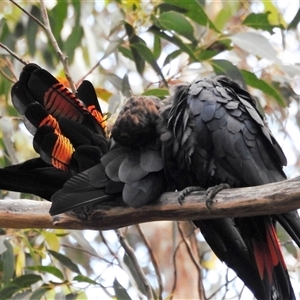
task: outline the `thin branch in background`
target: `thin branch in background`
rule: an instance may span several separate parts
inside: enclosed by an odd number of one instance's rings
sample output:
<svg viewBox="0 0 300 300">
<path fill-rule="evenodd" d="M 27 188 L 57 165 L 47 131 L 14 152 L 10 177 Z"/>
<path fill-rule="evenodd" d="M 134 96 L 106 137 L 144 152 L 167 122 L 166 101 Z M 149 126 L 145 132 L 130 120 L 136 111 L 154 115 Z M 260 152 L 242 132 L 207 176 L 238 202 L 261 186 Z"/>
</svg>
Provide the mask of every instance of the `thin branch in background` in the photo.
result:
<svg viewBox="0 0 300 300">
<path fill-rule="evenodd" d="M 220 292 L 221 288 L 222 290 L 224 286 L 227 285 L 237 279 L 237 276 L 236 276 L 230 280 L 228 280 L 225 284 L 221 286 L 211 295 L 207 298 L 207 300 L 214 299 L 215 299 L 216 294 Z"/>
<path fill-rule="evenodd" d="M 115 230 L 115 231 L 118 237 L 119 241 L 125 252 L 131 260 L 140 278 L 144 285 L 146 293 L 147 298 L 150 299 L 154 299 L 151 287 L 142 269 L 139 264 L 133 249 L 130 246 L 127 242 L 125 238 L 119 229 Z"/>
<path fill-rule="evenodd" d="M 16 54 L 10 49 L 7 46 L 0 42 L 0 47 L 7 51 L 9 54 L 22 63 L 22 64 L 27 65 L 27 62 L 26 62 Z"/>
<path fill-rule="evenodd" d="M 51 43 L 64 67 L 64 71 L 70 87 L 73 93 L 76 94 L 76 89 L 73 81 L 71 77 L 69 68 L 68 63 L 68 58 L 62 52 L 52 32 L 46 7 L 43 0 L 40 0 L 41 10 L 42 15 L 44 23 L 44 24 L 31 14 L 24 9 L 17 3 L 13 0 L 8 0 L 11 2 L 31 18 L 41 26 L 46 33 Z M 14 55 L 9 51 L 14 57 L 26 65 L 27 63 L 24 62 L 17 57 L 19 56 Z"/>
<path fill-rule="evenodd" d="M 79 247 L 72 246 L 65 244 L 61 244 L 62 247 L 68 248 L 74 250 L 79 251 L 86 254 L 90 255 L 92 257 L 96 258 L 105 262 L 110 265 L 118 265 L 98 255 L 96 255 L 90 252 Z"/>
<path fill-rule="evenodd" d="M 51 29 L 51 28 L 47 11 L 45 4 L 43 0 L 40 0 L 41 10 L 42 15 L 44 23 L 45 30 L 49 39 L 57 54 L 64 67 L 65 74 L 68 81 L 73 94 L 76 94 L 76 89 L 73 81 L 71 77 L 69 68 L 68 63 L 68 58 L 62 52 L 55 38 Z"/>
<path fill-rule="evenodd" d="M 34 16 L 27 11 L 23 8 L 16 2 L 13 0 L 8 0 L 11 2 L 27 15 L 31 18 L 36 22 L 37 22 L 39 26 L 41 26 L 46 32 L 47 30 L 47 29 L 43 23 Z"/>
<path fill-rule="evenodd" d="M 85 78 L 89 75 L 99 66 L 100 66 L 101 59 L 99 60 L 98 60 L 96 64 L 80 79 L 78 81 L 76 84 L 77 84 L 77 87 L 84 79 L 85 81 Z"/>
<path fill-rule="evenodd" d="M 138 224 L 137 223 L 136 227 L 139 233 L 139 234 L 143 241 L 149 253 L 151 260 L 152 263 L 155 270 L 156 275 L 158 283 L 159 289 L 158 294 L 158 298 L 159 300 L 163 299 L 162 297 L 163 287 L 162 280 L 158 264 L 155 256 L 147 239 L 141 229 L 140 225 Z"/>
<path fill-rule="evenodd" d="M 103 243 L 104 243 L 107 248 L 109 252 L 114 258 L 115 259 L 117 260 L 119 266 L 121 266 L 122 265 L 119 258 L 115 252 L 111 249 L 105 237 L 104 236 L 102 231 L 99 231 L 99 233 Z"/>
<path fill-rule="evenodd" d="M 172 300 L 174 295 L 174 292 L 176 288 L 177 282 L 177 273 L 176 260 L 176 256 L 182 242 L 182 240 L 177 246 L 173 253 L 172 260 L 174 268 L 174 277 L 173 286 L 171 291 L 171 295 L 169 297 L 170 300 Z"/>
<path fill-rule="evenodd" d="M 201 269 L 200 265 L 197 262 L 192 252 L 192 250 L 184 235 L 184 234 L 180 226 L 179 222 L 177 222 L 178 230 L 183 241 L 185 245 L 189 255 L 192 261 L 196 268 L 198 275 L 198 288 L 199 298 L 202 299 L 203 295 L 201 283 L 202 282 Z"/>
<path fill-rule="evenodd" d="M 229 278 L 228 280 L 229 272 L 229 268 L 227 268 L 226 273 L 225 279 L 225 283 L 224 287 L 225 285 L 225 290 L 224 294 L 222 298 L 222 300 L 226 300 L 226 295 L 228 291 L 229 283 Z"/>
<path fill-rule="evenodd" d="M 0 58 L 0 74 L 9 81 L 9 82 L 14 83 L 18 80 L 17 79 L 15 76 L 14 72 L 13 72 L 11 64 L 7 58 L 3 59 Z M 6 68 L 8 68 L 12 75 L 12 78 L 10 75 L 6 74 L 4 70 Z"/>
</svg>

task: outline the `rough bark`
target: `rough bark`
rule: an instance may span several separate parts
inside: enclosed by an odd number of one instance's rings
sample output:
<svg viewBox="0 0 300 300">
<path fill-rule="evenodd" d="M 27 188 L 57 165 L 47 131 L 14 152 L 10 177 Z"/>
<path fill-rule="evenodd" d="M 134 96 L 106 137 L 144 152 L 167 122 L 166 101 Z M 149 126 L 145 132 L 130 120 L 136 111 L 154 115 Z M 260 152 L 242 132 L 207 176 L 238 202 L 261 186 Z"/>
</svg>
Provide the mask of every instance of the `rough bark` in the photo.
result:
<svg viewBox="0 0 300 300">
<path fill-rule="evenodd" d="M 45 201 L 23 200 L 0 200 L 0 227 L 11 228 L 55 228 L 78 229 L 91 229 L 100 230 L 113 229 L 135 224 L 153 221 L 170 220 L 188 220 L 203 219 L 225 217 L 248 216 L 270 214 L 277 214 L 300 208 L 300 176 L 293 179 L 261 186 L 223 190 L 217 194 L 210 209 L 206 208 L 206 199 L 205 192 L 196 192 L 186 197 L 182 206 L 177 201 L 178 194 L 174 192 L 165 193 L 155 203 L 137 209 L 114 203 L 106 203 L 89 213 L 86 220 L 80 220 L 72 212 L 51 217 L 48 213 L 51 203 Z"/>
</svg>

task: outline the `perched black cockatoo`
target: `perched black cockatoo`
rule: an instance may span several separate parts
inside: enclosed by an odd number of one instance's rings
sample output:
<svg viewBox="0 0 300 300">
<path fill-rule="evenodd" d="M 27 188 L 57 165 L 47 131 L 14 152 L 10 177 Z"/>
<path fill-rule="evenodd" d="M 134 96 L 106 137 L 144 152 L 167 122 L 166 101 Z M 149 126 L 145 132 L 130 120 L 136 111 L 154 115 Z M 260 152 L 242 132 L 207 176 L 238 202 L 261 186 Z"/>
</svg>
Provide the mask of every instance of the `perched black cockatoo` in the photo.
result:
<svg viewBox="0 0 300 300">
<path fill-rule="evenodd" d="M 36 151 L 41 156 L 19 164 L 0 169 L 0 188 L 3 189 L 34 194 L 50 200 L 53 193 L 60 189 L 71 176 L 95 165 L 109 148 L 109 141 L 105 136 L 106 117 L 102 114 L 94 88 L 90 82 L 85 81 L 79 86 L 76 97 L 48 72 L 37 65 L 32 63 L 25 66 L 21 72 L 19 80 L 12 88 L 11 94 L 13 104 L 20 114 L 24 115 L 27 128 L 34 136 L 33 146 Z"/>
<path fill-rule="evenodd" d="M 128 205 L 134 207 L 140 207 L 149 203 L 157 199 L 166 189 L 163 167 L 161 156 L 159 138 L 156 133 L 156 122 L 159 115 L 159 110 L 162 105 L 160 100 L 154 97 L 138 96 L 132 96 L 125 104 L 119 114 L 111 132 L 112 138 L 112 146 L 107 153 L 102 156 L 100 163 L 89 169 L 73 177 L 66 183 L 62 189 L 53 195 L 50 213 L 53 215 L 67 211 L 73 208 L 112 199 L 121 195 L 124 202 Z"/>
<path fill-rule="evenodd" d="M 158 128 L 162 143 L 162 155 L 167 178 L 171 189 L 183 190 L 191 186 L 199 186 L 206 189 L 217 185 L 226 183 L 231 187 L 241 187 L 261 185 L 287 179 L 282 169 L 286 163 L 286 159 L 280 147 L 270 131 L 256 107 L 254 98 L 236 83 L 224 76 L 220 76 L 213 79 L 196 80 L 193 84 L 176 86 L 174 94 L 169 98 L 170 104 L 161 110 Z M 217 256 L 236 272 L 258 299 L 279 300 L 295 299 L 294 293 L 277 237 L 275 229 L 275 221 L 278 220 L 300 247 L 300 222 L 298 214 L 294 211 L 286 214 L 251 217 L 244 218 L 205 220 L 194 221 Z"/>
</svg>

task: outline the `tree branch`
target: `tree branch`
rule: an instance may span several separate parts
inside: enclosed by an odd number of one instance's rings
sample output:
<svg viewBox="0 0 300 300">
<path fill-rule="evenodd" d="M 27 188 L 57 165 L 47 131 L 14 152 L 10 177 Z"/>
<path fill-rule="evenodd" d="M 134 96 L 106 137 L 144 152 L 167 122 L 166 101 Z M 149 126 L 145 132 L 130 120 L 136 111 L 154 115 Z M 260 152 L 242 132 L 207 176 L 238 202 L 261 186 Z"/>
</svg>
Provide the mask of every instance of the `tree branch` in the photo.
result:
<svg viewBox="0 0 300 300">
<path fill-rule="evenodd" d="M 51 203 L 43 201 L 23 200 L 0 200 L 0 227 L 13 228 L 56 228 L 79 229 L 92 229 L 99 230 L 114 229 L 126 226 L 145 222 L 165 220 L 187 220 L 204 219 L 226 217 L 242 217 L 258 215 L 275 214 L 282 213 L 300 208 L 300 176 L 296 178 L 284 181 L 261 186 L 224 190 L 217 194 L 215 198 L 215 202 L 210 209 L 206 208 L 206 201 L 205 192 L 194 193 L 186 197 L 183 205 L 179 204 L 177 199 L 178 193 L 173 192 L 165 193 L 158 199 L 156 203 L 136 209 L 122 205 L 116 206 L 116 204 L 108 205 L 98 208 L 91 213 L 87 220 L 79 220 L 72 212 L 51 217 L 48 213 Z"/>
</svg>

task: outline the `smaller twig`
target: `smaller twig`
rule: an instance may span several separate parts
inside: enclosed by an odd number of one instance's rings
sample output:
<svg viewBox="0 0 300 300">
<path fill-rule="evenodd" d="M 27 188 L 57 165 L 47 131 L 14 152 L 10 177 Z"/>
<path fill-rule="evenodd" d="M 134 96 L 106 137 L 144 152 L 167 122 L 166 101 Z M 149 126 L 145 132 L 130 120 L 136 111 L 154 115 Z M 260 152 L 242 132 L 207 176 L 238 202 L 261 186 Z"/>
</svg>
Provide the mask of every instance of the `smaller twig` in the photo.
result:
<svg viewBox="0 0 300 300">
<path fill-rule="evenodd" d="M 116 259 L 120 267 L 121 265 L 121 263 L 119 258 L 116 253 L 112 250 L 103 234 L 103 232 L 101 231 L 99 231 L 99 234 L 101 238 L 103 243 L 104 243 L 111 255 L 112 255 L 114 259 Z"/>
<path fill-rule="evenodd" d="M 13 0 L 8 0 L 11 2 L 27 15 L 35 21 L 40 26 L 46 31 L 47 30 L 44 24 L 34 16 L 27 11 L 23 8 L 16 2 Z"/>
<path fill-rule="evenodd" d="M 222 290 L 225 285 L 227 285 L 237 279 L 237 276 L 236 276 L 230 280 L 227 280 L 229 281 L 225 284 L 221 286 L 211 295 L 207 298 L 207 300 L 214 299 L 215 299 L 216 294 Z"/>
<path fill-rule="evenodd" d="M 149 253 L 157 278 L 159 289 L 158 295 L 158 299 L 161 300 L 162 298 L 163 287 L 161 275 L 160 273 L 158 264 L 155 256 L 147 239 L 141 229 L 140 225 L 138 224 L 137 223 L 136 227 Z"/>
<path fill-rule="evenodd" d="M 0 47 L 7 51 L 9 54 L 22 63 L 22 64 L 27 65 L 27 62 L 26 62 L 16 54 L 10 49 L 7 46 L 0 42 Z"/>
<path fill-rule="evenodd" d="M 175 289 L 176 291 L 177 281 L 177 273 L 176 260 L 176 256 L 182 242 L 182 240 L 177 246 L 175 250 L 174 251 L 172 258 L 172 260 L 174 268 L 174 278 L 173 285 L 170 296 L 169 297 L 170 300 L 172 300 L 174 295 Z"/>
<path fill-rule="evenodd" d="M 116 264 L 98 255 L 96 255 L 90 252 L 79 247 L 72 246 L 65 244 L 61 244 L 62 247 L 68 248 L 74 250 L 76 250 L 89 255 L 92 257 L 96 258 L 105 262 L 110 265 L 116 265 Z"/>
<path fill-rule="evenodd" d="M 125 252 L 131 260 L 140 278 L 144 285 L 146 293 L 148 299 L 154 299 L 151 287 L 143 271 L 139 265 L 138 261 L 134 252 L 134 251 L 127 242 L 125 238 L 119 229 L 115 230 L 115 231 L 119 239 L 119 241 Z"/>
<path fill-rule="evenodd" d="M 47 11 L 43 0 L 40 0 L 41 10 L 42 15 L 44 23 L 44 28 L 48 37 L 58 56 L 64 67 L 65 74 L 67 79 L 69 83 L 69 85 L 73 93 L 76 94 L 76 89 L 73 81 L 71 77 L 69 68 L 68 64 L 68 60 L 67 56 L 64 55 L 59 46 L 56 39 L 55 38 L 51 29 L 51 28 Z"/>
<path fill-rule="evenodd" d="M 197 262 L 192 252 L 191 248 L 186 239 L 184 236 L 183 232 L 179 224 L 179 222 L 177 222 L 178 230 L 183 241 L 186 247 L 188 253 L 191 259 L 197 270 L 198 276 L 198 288 L 199 298 L 202 299 L 203 297 L 202 292 L 201 281 L 202 283 L 201 276 L 201 268 L 199 264 Z"/>
</svg>

